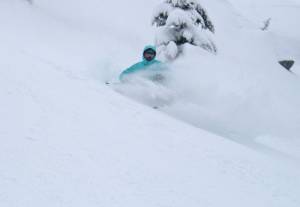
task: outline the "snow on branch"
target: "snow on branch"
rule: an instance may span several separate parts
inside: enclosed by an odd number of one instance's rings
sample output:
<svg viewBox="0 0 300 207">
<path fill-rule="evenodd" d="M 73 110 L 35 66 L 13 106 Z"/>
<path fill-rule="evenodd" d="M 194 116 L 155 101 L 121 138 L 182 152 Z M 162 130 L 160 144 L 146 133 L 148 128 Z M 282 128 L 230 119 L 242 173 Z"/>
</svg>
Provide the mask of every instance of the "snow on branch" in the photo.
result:
<svg viewBox="0 0 300 207">
<path fill-rule="evenodd" d="M 215 29 L 213 23 L 209 18 L 205 9 L 199 4 L 197 0 L 166 0 L 159 5 L 154 12 L 152 20 L 152 24 L 157 27 L 156 44 L 158 48 L 164 51 L 166 57 L 171 60 L 176 58 L 181 51 L 180 47 L 184 44 L 188 43 L 192 45 L 201 47 L 209 52 L 216 53 L 217 49 L 214 43 L 210 38 L 210 35 L 214 33 Z"/>
</svg>

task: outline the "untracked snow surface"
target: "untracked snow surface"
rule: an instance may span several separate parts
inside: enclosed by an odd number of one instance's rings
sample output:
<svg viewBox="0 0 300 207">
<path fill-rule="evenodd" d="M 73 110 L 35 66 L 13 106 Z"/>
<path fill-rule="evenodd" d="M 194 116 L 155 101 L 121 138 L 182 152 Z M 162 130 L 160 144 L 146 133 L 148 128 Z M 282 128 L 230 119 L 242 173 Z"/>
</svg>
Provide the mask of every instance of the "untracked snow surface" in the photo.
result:
<svg viewBox="0 0 300 207">
<path fill-rule="evenodd" d="M 300 207 L 300 81 L 299 77 L 300 45 L 298 21 L 300 12 L 300 3 L 296 1 L 285 1 L 201 0 L 216 27 L 214 40 L 218 48 L 218 55 L 212 55 L 199 48 L 186 47 L 184 56 L 169 65 L 168 83 L 162 88 L 151 85 L 145 90 L 126 85 L 121 92 L 113 85 L 104 85 L 105 81 L 115 81 L 122 70 L 140 59 L 142 47 L 153 42 L 154 32 L 149 23 L 153 10 L 160 1 L 152 0 L 105 1 L 89 0 L 35 0 L 33 6 L 22 0 L 0 0 L 0 206 L 7 207 L 106 206 L 155 207 L 159 206 L 174 207 L 224 206 L 241 207 Z M 152 109 L 153 103 L 141 95 L 149 98 L 153 94 L 171 97 L 158 109 Z M 292 57 L 296 62 L 291 73 L 282 68 L 276 61 Z M 267 18 L 273 18 L 269 30 L 263 32 L 259 29 Z M 287 28 L 287 19 L 291 26 Z"/>
</svg>

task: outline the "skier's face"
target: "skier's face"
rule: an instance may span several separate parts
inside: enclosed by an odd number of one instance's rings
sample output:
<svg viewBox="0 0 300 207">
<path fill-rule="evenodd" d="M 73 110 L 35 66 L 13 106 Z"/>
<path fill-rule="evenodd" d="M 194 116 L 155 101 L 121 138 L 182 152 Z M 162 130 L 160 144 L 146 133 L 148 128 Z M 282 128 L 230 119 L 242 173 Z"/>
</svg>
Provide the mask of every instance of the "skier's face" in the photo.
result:
<svg viewBox="0 0 300 207">
<path fill-rule="evenodd" d="M 156 56 L 156 52 L 152 49 L 149 49 L 143 52 L 145 53 L 143 54 L 144 58 L 148 61 L 152 61 L 155 57 Z"/>
</svg>

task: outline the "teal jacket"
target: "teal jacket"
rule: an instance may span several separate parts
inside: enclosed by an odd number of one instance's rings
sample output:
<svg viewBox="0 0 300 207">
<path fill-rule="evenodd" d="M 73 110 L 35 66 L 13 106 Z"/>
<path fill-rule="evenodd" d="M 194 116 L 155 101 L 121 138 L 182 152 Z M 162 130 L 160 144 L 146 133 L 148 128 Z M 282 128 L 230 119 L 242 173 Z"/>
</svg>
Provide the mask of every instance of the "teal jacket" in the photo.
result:
<svg viewBox="0 0 300 207">
<path fill-rule="evenodd" d="M 162 63 L 154 58 L 153 60 L 149 61 L 148 61 L 144 58 L 142 59 L 144 60 L 133 65 L 127 69 L 125 70 L 120 74 L 119 79 L 122 81 L 128 75 L 141 71 L 150 70 L 154 70 L 156 71 L 162 69 Z M 156 51 L 156 48 L 153 46 L 146 46 L 143 52 L 148 49 L 150 48 Z"/>
</svg>

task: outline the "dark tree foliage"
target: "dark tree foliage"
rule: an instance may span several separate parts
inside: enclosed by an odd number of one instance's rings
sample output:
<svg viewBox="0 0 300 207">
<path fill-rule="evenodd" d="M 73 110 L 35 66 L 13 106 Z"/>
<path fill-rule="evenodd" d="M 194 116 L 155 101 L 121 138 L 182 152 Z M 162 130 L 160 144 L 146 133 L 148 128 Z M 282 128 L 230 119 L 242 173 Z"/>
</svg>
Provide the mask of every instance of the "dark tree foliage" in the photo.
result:
<svg viewBox="0 0 300 207">
<path fill-rule="evenodd" d="M 199 17 L 194 20 L 194 24 L 199 25 L 204 29 L 207 29 L 213 33 L 215 32 L 215 28 L 212 22 L 208 16 L 206 11 L 197 1 L 177 0 L 166 0 L 165 3 L 170 4 L 170 6 L 175 8 L 179 8 L 186 11 L 190 11 L 195 10 L 199 15 Z M 152 24 L 154 24 L 157 26 L 164 26 L 169 16 L 169 15 L 168 11 L 163 11 L 163 10 L 154 17 Z"/>
</svg>

